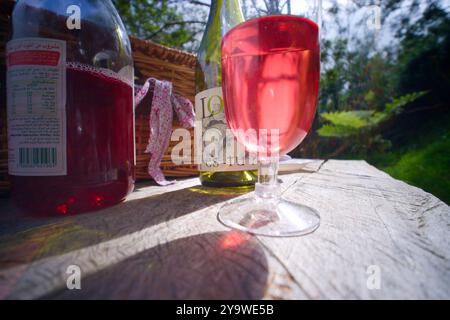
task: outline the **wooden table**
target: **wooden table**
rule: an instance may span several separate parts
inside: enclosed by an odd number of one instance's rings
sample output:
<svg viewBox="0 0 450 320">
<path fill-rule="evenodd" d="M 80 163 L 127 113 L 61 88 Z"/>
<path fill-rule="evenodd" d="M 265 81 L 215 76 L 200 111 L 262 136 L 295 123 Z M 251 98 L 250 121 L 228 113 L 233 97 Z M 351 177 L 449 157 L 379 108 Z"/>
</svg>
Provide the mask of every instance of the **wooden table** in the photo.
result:
<svg viewBox="0 0 450 320">
<path fill-rule="evenodd" d="M 0 298 L 22 298 L 191 299 L 312 299 L 450 298 L 450 208 L 432 195 L 394 179 L 362 161 L 310 161 L 301 171 L 280 176 L 285 197 L 319 209 L 322 220 L 320 228 L 311 235 L 293 238 L 254 237 L 228 230 L 217 221 L 216 215 L 219 206 L 232 198 L 252 195 L 233 190 L 200 188 L 198 179 L 187 179 L 166 188 L 141 183 L 125 203 L 100 212 L 71 217 L 38 219 L 28 217 L 14 210 L 7 199 L 0 200 Z M 81 290 L 68 290 L 66 286 L 71 265 L 78 266 L 81 273 Z"/>
</svg>

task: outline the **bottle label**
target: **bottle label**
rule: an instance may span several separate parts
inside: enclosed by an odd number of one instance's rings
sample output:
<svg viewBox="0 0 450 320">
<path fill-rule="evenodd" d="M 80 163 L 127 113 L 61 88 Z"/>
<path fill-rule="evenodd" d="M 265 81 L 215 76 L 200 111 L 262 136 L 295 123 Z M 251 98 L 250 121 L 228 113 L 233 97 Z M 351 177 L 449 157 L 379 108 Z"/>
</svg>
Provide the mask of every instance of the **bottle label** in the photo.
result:
<svg viewBox="0 0 450 320">
<path fill-rule="evenodd" d="M 9 174 L 19 176 L 62 176 L 67 175 L 66 126 L 66 41 L 42 38 L 24 38 L 7 42 L 7 98 Z"/>
<path fill-rule="evenodd" d="M 256 158 L 252 158 L 245 150 L 244 146 L 238 142 L 229 128 L 226 120 L 223 96 L 221 86 L 203 91 L 197 94 L 195 98 L 195 110 L 196 114 L 195 135 L 196 160 L 199 166 L 199 170 L 205 172 L 247 171 L 256 169 Z"/>
</svg>

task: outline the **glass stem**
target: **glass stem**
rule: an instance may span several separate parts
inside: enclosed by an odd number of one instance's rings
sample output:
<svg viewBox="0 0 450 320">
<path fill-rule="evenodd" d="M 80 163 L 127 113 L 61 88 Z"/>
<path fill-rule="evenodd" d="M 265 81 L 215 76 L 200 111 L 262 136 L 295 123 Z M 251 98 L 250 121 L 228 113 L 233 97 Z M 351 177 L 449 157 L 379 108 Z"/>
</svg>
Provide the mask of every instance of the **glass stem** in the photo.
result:
<svg viewBox="0 0 450 320">
<path fill-rule="evenodd" d="M 257 200 L 269 201 L 273 203 L 279 202 L 281 196 L 280 187 L 278 181 L 279 157 L 275 157 L 271 158 L 260 158 L 258 162 L 258 182 L 255 187 L 255 196 Z"/>
</svg>

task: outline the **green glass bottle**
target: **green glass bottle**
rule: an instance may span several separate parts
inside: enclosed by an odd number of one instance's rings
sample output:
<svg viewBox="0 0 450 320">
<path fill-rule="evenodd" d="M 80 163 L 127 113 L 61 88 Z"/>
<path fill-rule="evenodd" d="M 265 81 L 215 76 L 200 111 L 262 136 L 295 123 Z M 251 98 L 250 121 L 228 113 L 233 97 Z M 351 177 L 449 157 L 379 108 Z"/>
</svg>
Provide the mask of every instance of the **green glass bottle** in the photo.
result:
<svg viewBox="0 0 450 320">
<path fill-rule="evenodd" d="M 196 71 L 196 97 L 195 101 L 196 119 L 195 139 L 196 143 L 196 158 L 199 166 L 201 185 L 213 187 L 234 187 L 253 186 L 257 180 L 256 166 L 251 163 L 247 156 L 238 153 L 234 150 L 244 150 L 237 147 L 238 144 L 228 127 L 226 120 L 222 92 L 221 55 L 221 40 L 224 33 L 244 20 L 239 0 L 212 0 L 210 13 L 204 35 L 197 54 L 198 60 Z"/>
</svg>

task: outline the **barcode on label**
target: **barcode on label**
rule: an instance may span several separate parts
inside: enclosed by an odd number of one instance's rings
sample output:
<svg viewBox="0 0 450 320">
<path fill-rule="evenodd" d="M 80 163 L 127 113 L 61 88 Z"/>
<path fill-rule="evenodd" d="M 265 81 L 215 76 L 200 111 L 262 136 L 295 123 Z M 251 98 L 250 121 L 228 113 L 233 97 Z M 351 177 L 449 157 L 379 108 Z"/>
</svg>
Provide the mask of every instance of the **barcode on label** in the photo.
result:
<svg viewBox="0 0 450 320">
<path fill-rule="evenodd" d="M 51 168 L 56 167 L 57 163 L 57 152 L 56 148 L 19 148 L 19 166 L 22 168 Z"/>
</svg>

